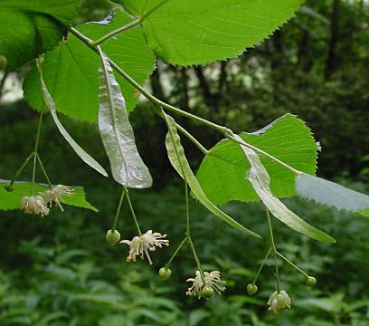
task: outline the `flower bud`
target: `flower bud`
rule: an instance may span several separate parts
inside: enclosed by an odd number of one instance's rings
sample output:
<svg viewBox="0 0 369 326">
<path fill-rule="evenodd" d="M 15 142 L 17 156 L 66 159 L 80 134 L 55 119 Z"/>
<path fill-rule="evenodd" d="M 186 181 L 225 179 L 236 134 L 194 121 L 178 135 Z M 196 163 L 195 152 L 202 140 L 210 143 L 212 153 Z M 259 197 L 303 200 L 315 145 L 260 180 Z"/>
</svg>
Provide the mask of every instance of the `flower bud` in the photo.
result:
<svg viewBox="0 0 369 326">
<path fill-rule="evenodd" d="M 311 286 L 309 287 L 313 287 L 315 286 L 317 281 L 315 277 L 309 276 L 306 279 L 306 285 Z"/>
<path fill-rule="evenodd" d="M 214 294 L 214 289 L 210 286 L 204 286 L 202 290 L 201 291 L 201 296 L 206 299 L 210 299 Z"/>
<path fill-rule="evenodd" d="M 14 185 L 11 183 L 7 184 L 6 183 L 5 187 L 4 187 L 7 192 L 13 192 L 14 190 Z"/>
<path fill-rule="evenodd" d="M 286 291 L 283 290 L 279 292 L 275 291 L 270 297 L 267 303 L 269 306 L 269 310 L 273 310 L 274 314 L 278 314 L 279 309 L 290 308 L 291 306 L 291 300 L 289 296 Z"/>
<path fill-rule="evenodd" d="M 258 286 L 257 288 L 256 284 L 252 283 L 249 283 L 247 286 L 247 291 L 248 295 L 254 295 L 258 290 Z"/>
<path fill-rule="evenodd" d="M 111 229 L 107 231 L 106 236 L 106 241 L 111 245 L 115 245 L 119 242 L 120 238 L 120 233 L 116 230 L 112 231 Z"/>
<path fill-rule="evenodd" d="M 159 276 L 162 281 L 163 279 L 163 281 L 168 279 L 171 275 L 171 269 L 165 267 L 161 267 L 163 268 L 160 268 L 159 272 Z"/>
</svg>

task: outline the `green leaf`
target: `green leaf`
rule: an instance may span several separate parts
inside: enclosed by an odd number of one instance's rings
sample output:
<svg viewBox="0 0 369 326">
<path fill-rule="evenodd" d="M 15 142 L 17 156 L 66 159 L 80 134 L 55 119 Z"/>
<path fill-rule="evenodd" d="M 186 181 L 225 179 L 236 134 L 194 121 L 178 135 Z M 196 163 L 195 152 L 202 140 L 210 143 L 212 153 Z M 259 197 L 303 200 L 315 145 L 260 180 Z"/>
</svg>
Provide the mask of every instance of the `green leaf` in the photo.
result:
<svg viewBox="0 0 369 326">
<path fill-rule="evenodd" d="M 50 50 L 54 47 L 62 40 L 62 36 L 66 33 L 66 27 L 75 14 L 82 0 L 55 0 L 51 1 L 37 0 L 30 1 L 26 0 L 4 0 L 0 2 L 0 55 L 7 57 L 7 68 L 10 70 L 17 68 L 40 54 Z"/>
<path fill-rule="evenodd" d="M 260 200 L 249 181 L 244 177 L 250 168 L 250 163 L 244 158 L 244 154 L 238 144 L 229 140 L 222 140 L 212 148 L 202 162 L 197 174 L 198 179 L 205 193 L 214 204 L 221 205 L 233 200 L 247 202 Z M 306 126 L 303 121 L 290 114 L 287 114 L 255 133 L 240 133 L 241 138 L 248 143 L 266 152 L 298 170 L 311 174 L 315 173 L 318 146 L 315 142 L 310 131 Z M 271 189 L 274 196 L 279 197 L 286 197 L 295 195 L 295 174 L 265 156 L 261 156 L 261 161 L 271 178 Z"/>
<path fill-rule="evenodd" d="M 13 11 L 20 12 L 18 11 L 40 13 L 51 15 L 64 24 L 68 24 L 74 17 L 78 8 L 83 0 L 54 0 L 50 1 L 40 0 L 2 0 L 0 3 L 0 11 Z"/>
<path fill-rule="evenodd" d="M 10 192 L 5 190 L 5 185 L 11 181 L 9 180 L 4 180 L 0 179 L 0 210 L 14 210 L 19 209 L 19 205 L 21 200 L 24 196 L 30 196 L 32 189 L 32 183 L 28 182 L 14 182 L 14 191 Z M 88 202 L 85 197 L 85 193 L 83 187 L 71 187 L 75 190 L 73 196 L 64 196 L 62 199 L 62 203 L 72 206 L 88 209 L 97 212 L 98 210 Z M 44 191 L 49 189 L 48 185 L 42 184 L 34 184 L 34 193 L 37 194 Z"/>
<path fill-rule="evenodd" d="M 254 150 L 242 145 L 239 145 L 250 163 L 251 167 L 247 175 L 248 178 L 256 192 L 272 215 L 294 230 L 312 238 L 327 243 L 335 243 L 334 239 L 325 233 L 307 223 L 294 213 L 287 208 L 279 199 L 273 196 L 270 187 L 270 178 L 258 155 Z M 238 136 L 235 137 L 242 141 L 242 139 Z"/>
<path fill-rule="evenodd" d="M 111 66 L 105 56 L 101 53 L 102 67 L 99 71 L 100 75 L 100 89 L 99 100 L 100 104 L 99 113 L 99 128 L 101 137 L 108 157 L 110 162 L 113 176 L 117 182 L 127 187 L 134 188 L 147 188 L 152 186 L 152 179 L 149 171 L 139 155 L 135 142 L 134 133 L 129 121 L 124 99 L 119 85 L 115 79 Z"/>
<path fill-rule="evenodd" d="M 259 235 L 247 229 L 222 211 L 209 200 L 203 191 L 196 177 L 193 173 L 185 155 L 184 150 L 181 144 L 174 119 L 164 113 L 165 117 L 169 129 L 166 138 L 166 142 L 165 142 L 170 162 L 179 175 L 184 179 L 185 179 L 192 191 L 192 193 L 199 201 L 203 205 L 211 212 L 223 220 L 234 228 L 256 237 L 260 237 Z"/>
<path fill-rule="evenodd" d="M 37 65 L 40 75 L 40 81 L 45 103 L 49 108 L 52 117 L 59 131 L 64 138 L 70 145 L 79 157 L 88 165 L 104 176 L 108 177 L 108 175 L 104 168 L 82 148 L 78 145 L 65 129 L 59 120 L 56 113 L 56 108 L 55 103 L 44 82 L 43 78 L 43 74 L 40 66 Z"/>
<path fill-rule="evenodd" d="M 247 47 L 251 47 L 269 36 L 275 30 L 292 17 L 302 2 L 301 0 L 265 0 L 261 1 L 249 0 L 159 0 L 120 0 L 124 7 L 133 15 L 141 17 L 143 29 L 148 43 L 157 55 L 165 61 L 172 64 L 187 65 L 201 64 L 225 59 L 237 56 Z"/>
<path fill-rule="evenodd" d="M 96 122 L 98 117 L 98 91 L 99 87 L 98 72 L 100 61 L 99 56 L 73 35 L 69 33 L 67 42 L 60 43 L 58 47 L 46 55 L 43 64 L 44 80 L 56 104 L 58 110 L 72 117 L 91 122 Z M 120 66 L 133 78 L 141 84 L 145 81 L 153 69 L 155 58 L 153 54 L 146 44 L 140 28 L 134 28 L 103 43 L 102 49 L 106 55 Z M 91 39 L 96 39 L 117 28 L 128 23 L 132 20 L 122 11 L 116 10 L 114 14 L 114 21 L 106 20 L 101 22 L 84 24 L 78 27 L 79 31 Z M 31 106 L 37 110 L 46 112 L 47 110 L 43 102 L 37 70 L 35 66 L 25 79 L 24 86 L 25 97 Z M 120 85 L 126 101 L 127 111 L 132 111 L 137 102 L 137 93 L 135 88 L 118 75 L 117 80 Z"/>
<path fill-rule="evenodd" d="M 305 174 L 300 174 L 296 179 L 296 193 L 300 196 L 306 199 L 315 201 L 315 202 L 329 206 L 334 207 L 339 210 L 344 210 L 361 213 L 362 215 L 369 216 L 369 196 L 358 192 L 321 178 Z"/>
</svg>

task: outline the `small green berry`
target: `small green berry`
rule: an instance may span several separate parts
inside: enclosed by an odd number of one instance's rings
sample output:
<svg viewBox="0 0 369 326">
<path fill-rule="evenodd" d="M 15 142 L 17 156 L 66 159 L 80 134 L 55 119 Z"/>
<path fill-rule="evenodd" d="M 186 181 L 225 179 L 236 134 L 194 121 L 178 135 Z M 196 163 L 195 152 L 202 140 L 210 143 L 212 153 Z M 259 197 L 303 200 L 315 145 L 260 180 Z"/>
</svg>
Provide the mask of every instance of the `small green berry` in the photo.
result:
<svg viewBox="0 0 369 326">
<path fill-rule="evenodd" d="M 205 286 L 201 291 L 201 296 L 206 299 L 210 299 L 214 294 L 214 289 L 210 286 Z"/>
<path fill-rule="evenodd" d="M 252 283 L 249 283 L 247 286 L 247 291 L 248 295 L 254 295 L 258 290 L 258 286 L 257 288 L 256 284 Z"/>
<path fill-rule="evenodd" d="M 159 272 L 159 276 L 162 281 L 163 279 L 163 281 L 168 279 L 171 275 L 171 269 L 163 267 L 161 268 L 160 268 Z"/>
<path fill-rule="evenodd" d="M 13 192 L 14 190 L 14 185 L 11 183 L 7 184 L 6 184 L 4 188 L 5 188 L 5 190 L 9 192 Z"/>
<path fill-rule="evenodd" d="M 106 236 L 106 241 L 111 245 L 115 245 L 119 242 L 120 238 L 120 233 L 116 230 L 112 231 L 111 229 L 107 231 Z"/>
<path fill-rule="evenodd" d="M 314 287 L 315 286 L 317 281 L 315 277 L 309 276 L 306 279 L 306 284 L 311 287 Z"/>
</svg>

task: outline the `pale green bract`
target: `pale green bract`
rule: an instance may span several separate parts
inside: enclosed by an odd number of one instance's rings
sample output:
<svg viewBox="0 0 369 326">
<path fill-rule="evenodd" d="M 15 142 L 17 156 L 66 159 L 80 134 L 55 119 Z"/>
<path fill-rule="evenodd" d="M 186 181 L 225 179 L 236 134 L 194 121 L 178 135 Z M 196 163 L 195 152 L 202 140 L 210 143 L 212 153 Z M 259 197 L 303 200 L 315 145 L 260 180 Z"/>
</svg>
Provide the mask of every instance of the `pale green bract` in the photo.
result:
<svg viewBox="0 0 369 326">
<path fill-rule="evenodd" d="M 52 117 L 59 131 L 64 138 L 70 145 L 79 157 L 88 165 L 104 176 L 108 177 L 108 175 L 104 168 L 92 157 L 82 148 L 76 143 L 63 126 L 59 120 L 56 113 L 56 108 L 55 103 L 49 91 L 48 90 L 43 78 L 43 72 L 41 67 L 38 63 L 37 66 L 40 74 L 40 78 L 41 88 L 43 95 L 45 103 L 49 109 Z"/>
<path fill-rule="evenodd" d="M 116 181 L 126 187 L 133 188 L 147 188 L 152 186 L 152 179 L 148 169 L 141 158 L 136 147 L 134 133 L 129 121 L 124 99 L 119 85 L 115 79 L 112 69 L 109 62 L 102 52 L 100 52 L 102 64 L 101 68 L 99 69 L 100 79 L 99 106 L 99 117 L 98 122 L 100 134 L 108 157 L 110 162 L 113 176 Z"/>
<path fill-rule="evenodd" d="M 272 194 L 270 187 L 270 178 L 267 171 L 261 162 L 261 161 L 256 152 L 252 149 L 242 145 L 239 145 L 242 149 L 246 157 L 250 163 L 251 167 L 247 175 L 247 177 L 258 195 L 271 214 L 285 224 L 294 230 L 317 240 L 328 243 L 332 243 L 336 241 L 325 233 L 307 223 L 294 213 L 287 208 L 281 201 Z M 235 136 L 236 139 L 242 142 L 242 138 L 236 135 Z"/>
<path fill-rule="evenodd" d="M 241 53 L 246 47 L 250 47 L 270 36 L 272 32 L 292 17 L 301 4 L 302 0 L 264 0 L 260 1 L 250 0 L 131 0 L 118 0 L 130 13 L 141 18 L 144 33 L 149 44 L 153 50 L 160 58 L 169 63 L 187 66 L 188 65 L 203 64 L 235 57 Z"/>
<path fill-rule="evenodd" d="M 296 193 L 303 198 L 341 210 L 345 210 L 353 212 L 357 212 L 368 217 L 369 205 L 369 196 L 342 186 L 336 183 L 314 176 L 305 174 L 297 175 L 296 184 Z"/>
<path fill-rule="evenodd" d="M 250 168 L 250 163 L 246 160 L 240 146 L 231 140 L 226 139 L 221 141 L 212 148 L 203 160 L 197 173 L 198 180 L 209 199 L 216 205 L 221 205 L 233 200 L 248 202 L 261 200 L 246 177 L 246 173 Z M 318 146 L 311 134 L 310 130 L 302 120 L 291 114 L 286 114 L 262 129 L 253 133 L 240 133 L 242 140 L 262 150 L 297 170 L 310 174 L 314 174 L 316 170 L 316 165 Z M 281 198 L 295 195 L 295 174 L 266 156 L 262 155 L 260 158 L 271 179 L 270 186 L 274 196 Z"/>
<path fill-rule="evenodd" d="M 24 196 L 30 196 L 33 187 L 34 194 L 40 193 L 50 189 L 48 185 L 36 183 L 32 186 L 32 182 L 26 182 L 16 181 L 14 184 L 14 191 L 10 192 L 6 191 L 5 186 L 7 184 L 9 184 L 10 180 L 4 180 L 0 179 L 0 210 L 14 210 L 19 209 L 19 207 L 21 200 Z M 81 187 L 76 186 L 76 187 L 73 186 L 74 191 L 72 196 L 63 196 L 61 203 L 68 205 L 88 209 L 97 212 L 99 211 L 93 206 L 86 200 L 85 195 L 84 189 Z"/>
<path fill-rule="evenodd" d="M 191 189 L 194 197 L 211 212 L 222 219 L 232 227 L 255 237 L 261 238 L 260 236 L 252 231 L 249 230 L 226 214 L 211 202 L 204 193 L 189 164 L 185 155 L 184 150 L 181 144 L 179 134 L 178 136 L 176 124 L 173 118 L 163 112 L 166 121 L 168 126 L 168 132 L 166 136 L 166 141 L 165 143 L 169 159 L 172 165 L 177 172 L 187 183 Z"/>
</svg>

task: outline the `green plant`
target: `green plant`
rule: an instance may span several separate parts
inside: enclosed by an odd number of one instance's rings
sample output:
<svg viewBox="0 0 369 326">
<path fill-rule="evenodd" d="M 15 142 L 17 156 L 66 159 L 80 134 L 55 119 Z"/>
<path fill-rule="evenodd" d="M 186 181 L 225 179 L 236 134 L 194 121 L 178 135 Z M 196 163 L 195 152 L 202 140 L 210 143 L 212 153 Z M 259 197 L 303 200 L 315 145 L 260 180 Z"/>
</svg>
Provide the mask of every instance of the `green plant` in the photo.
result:
<svg viewBox="0 0 369 326">
<path fill-rule="evenodd" d="M 141 86 L 153 69 L 156 58 L 182 66 L 203 64 L 233 57 L 242 51 L 265 38 L 290 18 L 300 5 L 299 0 L 289 0 L 281 4 L 277 1 L 267 1 L 262 4 L 252 1 L 176 1 L 154 0 L 149 2 L 125 0 L 119 1 L 125 10 L 118 7 L 105 21 L 73 27 L 70 23 L 81 0 L 71 0 L 66 4 L 60 0 L 51 1 L 46 6 L 41 0 L 30 3 L 20 0 L 15 2 L 3 1 L 0 5 L 0 14 L 6 27 L 3 32 L 0 52 L 6 59 L 6 69 L 12 70 L 35 58 L 35 64 L 27 76 L 24 85 L 25 95 L 30 105 L 40 112 L 34 148 L 11 179 L 0 181 L 4 186 L 0 192 L 0 209 L 8 210 L 20 208 L 26 213 L 34 213 L 45 217 L 56 204 L 63 211 L 63 204 L 95 210 L 85 199 L 83 189 L 76 187 L 53 186 L 39 153 L 40 137 L 43 115 L 49 112 L 61 134 L 83 161 L 103 176 L 107 176 L 105 169 L 76 143 L 60 122 L 57 112 L 90 122 L 97 122 L 114 180 L 123 187 L 111 230 L 114 235 L 124 199 L 128 206 L 136 232 L 132 239 L 120 241 L 129 246 L 128 262 L 144 257 L 152 264 L 150 252 L 168 245 L 167 235 L 149 230 L 143 233 L 128 190 L 152 187 L 152 177 L 137 149 L 134 133 L 129 120 L 129 114 L 134 108 L 140 95 L 146 97 L 155 113 L 165 124 L 168 130 L 165 141 L 168 157 L 173 167 L 184 181 L 184 229 L 178 245 L 163 268 L 168 269 L 178 253 L 188 245 L 197 269 L 187 294 L 208 298 L 215 292 L 221 294 L 226 288 L 218 270 L 206 272 L 195 247 L 192 232 L 193 218 L 190 213 L 190 194 L 212 213 L 235 229 L 255 238 L 262 237 L 217 207 L 233 200 L 245 202 L 261 201 L 266 208 L 266 221 L 270 243 L 252 283 L 254 285 L 272 253 L 276 286 L 269 303 L 273 311 L 290 306 L 288 294 L 280 287 L 280 261 L 284 261 L 310 280 L 310 276 L 277 249 L 273 228 L 272 216 L 299 233 L 322 242 L 331 243 L 335 241 L 331 236 L 306 222 L 288 208 L 279 198 L 296 195 L 318 203 L 369 216 L 369 197 L 360 193 L 315 176 L 317 154 L 319 147 L 305 123 L 294 115 L 286 114 L 258 132 L 236 134 L 228 128 L 161 101 Z M 168 113 L 189 119 L 222 135 L 224 139 L 208 150 Z M 180 134 L 188 138 L 205 156 L 195 176 L 186 157 Z M 19 182 L 18 178 L 30 162 L 32 167 L 31 182 Z M 36 167 L 40 168 L 47 185 L 36 183 Z M 120 240 L 108 233 L 109 243 L 116 243 Z M 17 27 L 12 29 L 14 20 L 18 22 Z"/>
</svg>

